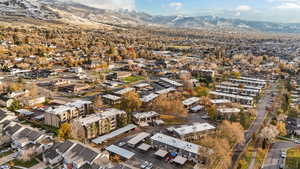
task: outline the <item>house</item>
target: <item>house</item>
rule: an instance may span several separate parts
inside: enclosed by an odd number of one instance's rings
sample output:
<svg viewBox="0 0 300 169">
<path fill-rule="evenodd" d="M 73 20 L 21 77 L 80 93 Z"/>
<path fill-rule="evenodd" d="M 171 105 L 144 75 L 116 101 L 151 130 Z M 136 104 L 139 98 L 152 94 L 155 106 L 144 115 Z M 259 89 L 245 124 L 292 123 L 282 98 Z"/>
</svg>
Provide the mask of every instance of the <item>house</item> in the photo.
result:
<svg viewBox="0 0 300 169">
<path fill-rule="evenodd" d="M 254 89 L 241 88 L 237 87 L 232 87 L 220 85 L 216 85 L 216 91 L 221 92 L 235 94 L 237 94 L 245 96 L 255 97 L 259 95 L 260 94 L 260 90 Z"/>
<path fill-rule="evenodd" d="M 152 101 L 160 95 L 153 93 L 151 93 L 148 95 L 143 96 L 140 100 L 144 103 L 148 103 Z"/>
<path fill-rule="evenodd" d="M 46 97 L 42 96 L 40 97 L 29 97 L 25 98 L 21 101 L 24 106 L 32 107 L 33 106 L 37 105 L 42 104 L 46 101 Z"/>
<path fill-rule="evenodd" d="M 106 79 L 112 80 L 117 79 L 122 79 L 130 76 L 133 74 L 130 72 L 121 71 L 117 72 L 111 73 L 106 76 Z"/>
<path fill-rule="evenodd" d="M 97 60 L 89 60 L 83 63 L 83 67 L 86 69 L 94 69 L 101 68 L 103 66 L 104 62 Z"/>
<path fill-rule="evenodd" d="M 133 119 L 132 119 L 135 124 L 142 126 L 147 126 L 150 124 L 148 123 L 153 123 L 158 120 L 160 119 L 160 115 L 157 112 L 152 111 L 148 112 L 136 113 L 132 115 L 133 117 Z"/>
<path fill-rule="evenodd" d="M 193 97 L 189 98 L 183 101 L 182 102 L 183 105 L 188 108 L 194 105 L 199 103 L 200 99 L 199 97 Z"/>
<path fill-rule="evenodd" d="M 10 111 L 5 108 L 0 108 L 0 124 L 3 123 L 8 120 L 8 121 L 12 121 L 17 119 L 17 116 L 15 115 L 16 114 Z"/>
<path fill-rule="evenodd" d="M 59 91 L 67 92 L 76 93 L 80 92 L 81 91 L 89 89 L 91 87 L 87 84 L 68 84 L 70 85 L 59 86 Z"/>
<path fill-rule="evenodd" d="M 174 135 L 182 140 L 188 141 L 191 142 L 196 141 L 208 134 L 212 134 L 215 130 L 217 128 L 213 126 L 208 123 L 196 123 L 192 125 L 181 126 L 183 127 L 175 128 L 173 131 Z"/>
<path fill-rule="evenodd" d="M 127 87 L 128 88 L 124 88 L 115 92 L 113 93 L 118 96 L 122 96 L 130 92 L 135 91 L 135 88 Z"/>
<path fill-rule="evenodd" d="M 29 90 L 20 90 L 22 91 L 11 92 L 7 93 L 7 97 L 10 98 L 25 97 L 27 97 L 29 94 Z"/>
<path fill-rule="evenodd" d="M 115 105 L 121 103 L 121 97 L 115 95 L 107 94 L 106 95 L 102 95 L 102 97 L 101 97 L 104 103 L 110 105 Z"/>
<path fill-rule="evenodd" d="M 208 78 L 213 79 L 215 76 L 215 72 L 214 70 L 200 69 L 195 69 L 191 71 L 193 76 L 200 77 Z"/>
<path fill-rule="evenodd" d="M 230 78 L 229 81 L 233 83 L 237 83 L 247 85 L 254 86 L 265 87 L 267 83 L 264 81 L 250 80 L 240 79 L 236 79 Z"/>
<path fill-rule="evenodd" d="M 241 110 L 237 108 L 218 108 L 217 111 L 217 115 L 219 119 L 231 119 L 229 118 L 233 115 L 238 115 L 239 112 L 240 114 Z"/>
<path fill-rule="evenodd" d="M 122 126 L 126 124 L 127 124 L 127 112 L 112 108 L 111 109 L 107 109 L 103 111 L 92 114 L 85 117 L 81 117 L 77 119 L 74 120 L 74 123 L 78 124 L 83 130 L 80 131 L 84 132 L 81 134 L 84 135 L 86 139 L 91 139 L 96 137 L 110 132 L 118 128 L 118 126 Z M 119 124 L 123 122 L 120 120 L 124 120 L 124 124 Z"/>
<path fill-rule="evenodd" d="M 199 161 L 200 151 L 202 147 L 196 144 L 181 140 L 177 138 L 166 135 L 161 133 L 157 133 L 150 138 L 152 148 L 158 150 L 158 151 L 154 154 L 163 158 L 164 157 L 169 153 L 175 153 L 176 155 L 181 157 L 187 160 L 197 162 Z"/>
<path fill-rule="evenodd" d="M 75 141 L 69 140 L 62 142 L 57 142 L 50 148 L 44 152 L 42 156 L 43 158 L 43 162 L 50 165 L 54 166 L 60 163 L 63 163 L 64 168 L 76 169 L 80 169 L 85 166 L 89 168 L 94 169 L 90 166 L 94 166 L 96 165 L 96 161 L 100 158 L 101 154 L 99 151 L 93 148 Z M 99 168 L 98 166 L 97 169 Z"/>
<path fill-rule="evenodd" d="M 46 125 L 54 126 L 55 127 L 59 127 L 61 123 L 69 121 L 81 115 L 85 115 L 90 114 L 92 102 L 88 101 L 80 100 L 78 100 L 64 105 L 53 107 L 48 108 L 45 112 L 44 117 L 44 121 Z"/>
<path fill-rule="evenodd" d="M 254 99 L 252 97 L 237 95 L 225 93 L 213 91 L 210 91 L 210 95 L 216 96 L 216 97 L 224 99 L 227 99 L 233 102 L 236 102 L 244 105 L 248 105 L 252 106 L 254 103 Z"/>
<path fill-rule="evenodd" d="M 49 148 L 52 144 L 52 142 L 47 140 L 51 139 L 51 136 L 49 136 L 45 134 L 40 131 L 27 126 L 22 125 L 15 122 L 10 122 L 9 124 L 5 126 L 3 130 L 6 135 L 9 136 L 12 141 L 11 143 L 11 147 L 18 150 L 21 153 L 27 150 L 32 147 L 34 147 L 37 151 L 41 152 Z"/>
<path fill-rule="evenodd" d="M 183 84 L 177 82 L 173 80 L 166 78 L 160 78 L 161 81 L 168 84 L 172 87 L 177 88 L 183 87 Z"/>
</svg>

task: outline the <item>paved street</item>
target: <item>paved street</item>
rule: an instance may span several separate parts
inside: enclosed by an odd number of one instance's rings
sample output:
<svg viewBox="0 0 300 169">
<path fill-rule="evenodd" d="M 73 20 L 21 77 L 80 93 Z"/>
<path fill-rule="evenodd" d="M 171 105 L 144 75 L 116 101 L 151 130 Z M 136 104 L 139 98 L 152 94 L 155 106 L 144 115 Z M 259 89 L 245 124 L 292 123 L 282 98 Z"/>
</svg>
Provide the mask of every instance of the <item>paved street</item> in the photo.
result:
<svg viewBox="0 0 300 169">
<path fill-rule="evenodd" d="M 263 169 L 279 169 L 282 160 L 280 156 L 282 151 L 286 151 L 287 149 L 292 148 L 297 146 L 298 145 L 292 142 L 282 141 L 280 142 L 278 142 L 274 143 L 270 150 L 269 149 L 268 155 L 263 166 Z"/>
<path fill-rule="evenodd" d="M 245 137 L 246 143 L 250 140 L 253 134 L 257 132 L 263 123 L 264 120 L 267 112 L 266 109 L 267 106 L 269 106 L 270 102 L 272 99 L 272 94 L 276 89 L 276 85 L 274 84 L 270 84 L 272 85 L 271 88 L 270 88 L 265 91 L 265 95 L 258 101 L 256 109 L 257 111 L 257 116 L 255 120 L 250 127 L 245 133 Z M 245 145 L 237 145 L 234 150 L 232 158 L 232 168 L 236 163 L 240 154 L 245 147 Z"/>
</svg>

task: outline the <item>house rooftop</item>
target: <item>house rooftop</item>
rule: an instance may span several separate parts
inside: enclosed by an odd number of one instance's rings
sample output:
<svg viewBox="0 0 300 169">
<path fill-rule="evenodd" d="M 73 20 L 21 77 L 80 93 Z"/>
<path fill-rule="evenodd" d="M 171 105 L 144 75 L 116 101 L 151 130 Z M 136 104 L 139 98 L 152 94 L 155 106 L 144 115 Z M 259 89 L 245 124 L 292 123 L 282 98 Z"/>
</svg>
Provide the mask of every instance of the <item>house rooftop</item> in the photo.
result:
<svg viewBox="0 0 300 169">
<path fill-rule="evenodd" d="M 200 101 L 200 98 L 196 97 L 192 97 L 187 99 L 182 102 L 184 104 L 182 105 L 189 106 L 195 103 Z"/>
<path fill-rule="evenodd" d="M 151 140 L 165 144 L 179 149 L 184 150 L 191 153 L 198 154 L 199 154 L 200 146 L 193 143 L 187 142 L 161 133 L 157 133 L 151 137 Z"/>
<path fill-rule="evenodd" d="M 137 119 L 147 118 L 156 116 L 160 116 L 159 115 L 157 112 L 151 111 L 149 112 L 136 113 L 132 116 L 135 117 Z"/>
<path fill-rule="evenodd" d="M 185 126 L 183 126 L 179 128 L 174 129 L 175 132 L 180 135 L 187 135 L 193 133 L 201 132 L 209 130 L 213 130 L 216 129 L 216 128 L 208 123 L 194 123 L 196 124 Z"/>
<path fill-rule="evenodd" d="M 123 148 L 113 145 L 110 146 L 106 148 L 104 148 L 108 151 L 121 156 L 122 157 L 126 159 L 130 159 L 136 154 L 134 153 L 129 151 Z"/>
</svg>

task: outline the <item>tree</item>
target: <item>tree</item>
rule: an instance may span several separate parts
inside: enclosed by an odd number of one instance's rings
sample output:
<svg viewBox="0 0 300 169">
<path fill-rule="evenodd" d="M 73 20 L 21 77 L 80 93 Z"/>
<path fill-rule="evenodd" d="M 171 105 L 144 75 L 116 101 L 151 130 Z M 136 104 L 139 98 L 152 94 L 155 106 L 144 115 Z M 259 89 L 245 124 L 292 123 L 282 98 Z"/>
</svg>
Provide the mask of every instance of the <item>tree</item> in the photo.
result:
<svg viewBox="0 0 300 169">
<path fill-rule="evenodd" d="M 168 95 L 162 95 L 155 99 L 152 104 L 151 107 L 151 109 L 157 112 L 164 114 L 172 114 L 181 116 L 185 117 L 187 114 L 187 113 L 186 109 L 182 103 L 181 98 L 178 97 L 180 96 L 175 96 L 175 94 L 173 95 L 166 96 Z"/>
<path fill-rule="evenodd" d="M 217 119 L 217 110 L 215 105 L 211 105 L 213 106 L 209 106 L 208 109 L 208 114 L 210 118 L 210 119 L 215 120 Z"/>
<path fill-rule="evenodd" d="M 279 132 L 276 126 L 272 125 L 268 125 L 270 126 L 267 126 L 262 129 L 260 134 L 259 137 L 262 138 L 266 145 L 268 145 L 274 142 L 275 138 L 278 136 Z M 266 147 L 265 145 L 264 147 Z"/>
<path fill-rule="evenodd" d="M 15 100 L 15 98 L 12 103 L 8 109 L 11 111 L 13 111 L 17 110 L 21 108 L 21 104 L 19 100 Z"/>
<path fill-rule="evenodd" d="M 227 139 L 231 145 L 238 144 L 240 144 L 244 142 L 245 141 L 244 134 L 244 130 L 240 123 L 235 123 L 237 122 L 232 123 L 226 120 L 224 121 L 223 121 L 219 127 L 218 134 L 221 137 L 223 137 Z"/>
<path fill-rule="evenodd" d="M 284 122 L 280 121 L 277 123 L 277 127 L 276 125 L 278 132 L 279 130 L 279 135 L 282 136 L 283 136 L 287 135 L 286 126 Z"/>
<path fill-rule="evenodd" d="M 34 97 L 38 96 L 39 92 L 38 87 L 35 85 L 33 85 L 30 89 L 30 93 L 29 91 L 30 95 L 30 96 Z"/>
<path fill-rule="evenodd" d="M 229 168 L 231 164 L 231 150 L 229 142 L 226 139 L 222 138 L 207 136 L 200 140 L 199 144 L 203 146 L 200 150 L 200 152 L 199 153 L 208 155 L 207 156 L 206 165 L 208 166 L 207 168 L 217 167 L 216 166 L 216 164 L 218 164 L 224 168 Z"/>
<path fill-rule="evenodd" d="M 71 138 L 71 126 L 70 124 L 66 122 L 67 123 L 63 123 L 60 127 L 58 131 L 58 137 L 65 140 Z"/>
<path fill-rule="evenodd" d="M 199 86 L 195 88 L 194 93 L 195 91 L 195 96 L 201 97 L 202 96 L 208 96 L 210 91 L 207 87 L 205 87 Z"/>
<path fill-rule="evenodd" d="M 127 93 L 122 97 L 121 102 L 121 109 L 127 112 L 128 112 L 132 113 L 130 112 L 138 111 L 142 104 L 141 100 L 140 100 L 139 96 L 136 92 L 132 91 Z"/>
</svg>

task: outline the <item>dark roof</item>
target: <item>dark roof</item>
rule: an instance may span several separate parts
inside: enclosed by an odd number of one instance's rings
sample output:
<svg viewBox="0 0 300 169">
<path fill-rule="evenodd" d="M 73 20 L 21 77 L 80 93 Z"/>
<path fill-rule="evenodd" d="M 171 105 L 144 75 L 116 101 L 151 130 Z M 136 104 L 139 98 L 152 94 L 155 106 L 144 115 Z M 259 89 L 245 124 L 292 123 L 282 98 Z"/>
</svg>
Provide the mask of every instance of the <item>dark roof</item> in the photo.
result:
<svg viewBox="0 0 300 169">
<path fill-rule="evenodd" d="M 69 141 L 66 141 L 64 142 L 59 145 L 58 144 L 57 151 L 61 153 L 65 153 L 74 143 Z"/>
<path fill-rule="evenodd" d="M 96 165 L 98 164 L 93 164 L 91 165 L 87 163 L 85 164 L 78 169 L 100 169 L 100 166 Z"/>
<path fill-rule="evenodd" d="M 63 144 L 64 143 L 58 142 L 56 142 L 53 146 L 44 152 L 44 157 L 49 159 L 53 159 L 57 157 L 58 155 L 59 157 L 59 155 L 56 150 L 57 149 L 59 149 L 57 148 Z"/>
<path fill-rule="evenodd" d="M 4 119 L 7 115 L 4 113 L 0 111 L 0 120 Z"/>
<path fill-rule="evenodd" d="M 81 157 L 83 157 L 84 160 L 90 162 L 91 163 L 98 155 L 99 154 L 94 151 L 90 149 L 85 147 L 81 154 L 80 153 Z"/>
<path fill-rule="evenodd" d="M 21 131 L 20 132 L 18 136 L 18 138 L 26 138 L 30 140 L 31 141 L 36 141 L 42 134 L 40 132 L 27 128 L 26 128 Z"/>
<path fill-rule="evenodd" d="M 6 132 L 10 135 L 12 135 L 16 133 L 16 132 L 22 128 L 22 126 L 18 124 L 13 125 L 15 126 L 8 126 L 5 131 Z"/>
<path fill-rule="evenodd" d="M 89 162 L 90 164 L 97 156 L 99 154 L 94 151 L 80 144 L 76 144 L 70 151 L 72 152 L 72 156 L 74 156 L 70 158 L 78 157 L 81 158 L 85 161 Z"/>
</svg>

